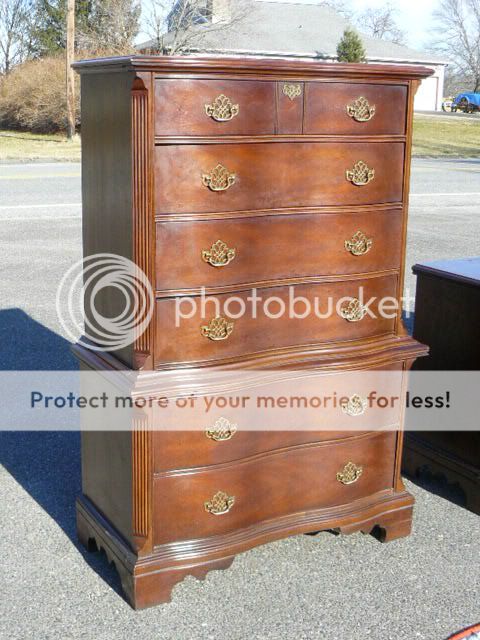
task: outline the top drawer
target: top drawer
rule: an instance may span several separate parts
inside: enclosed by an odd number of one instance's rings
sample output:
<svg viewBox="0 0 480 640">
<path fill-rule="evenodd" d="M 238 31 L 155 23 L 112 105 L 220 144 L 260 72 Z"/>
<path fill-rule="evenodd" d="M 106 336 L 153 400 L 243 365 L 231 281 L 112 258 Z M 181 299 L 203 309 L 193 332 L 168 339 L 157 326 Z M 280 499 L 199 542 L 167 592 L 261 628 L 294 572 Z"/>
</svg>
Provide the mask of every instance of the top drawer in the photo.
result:
<svg viewBox="0 0 480 640">
<path fill-rule="evenodd" d="M 273 134 L 275 129 L 275 82 L 270 81 L 216 80 L 157 80 L 155 86 L 155 134 L 161 136 L 177 135 L 184 136 L 262 135 Z"/>
<path fill-rule="evenodd" d="M 390 85 L 351 83 L 310 82 L 306 86 L 304 128 L 304 134 L 381 135 L 401 135 L 405 134 L 406 118 L 407 87 L 399 85 Z"/>
<path fill-rule="evenodd" d="M 239 80 L 164 79 L 155 81 L 155 134 L 159 136 L 211 136 L 292 134 L 321 135 L 401 135 L 405 133 L 406 119 L 407 87 L 403 85 L 375 84 L 319 81 L 315 82 L 288 82 L 269 80 L 261 81 Z"/>
</svg>

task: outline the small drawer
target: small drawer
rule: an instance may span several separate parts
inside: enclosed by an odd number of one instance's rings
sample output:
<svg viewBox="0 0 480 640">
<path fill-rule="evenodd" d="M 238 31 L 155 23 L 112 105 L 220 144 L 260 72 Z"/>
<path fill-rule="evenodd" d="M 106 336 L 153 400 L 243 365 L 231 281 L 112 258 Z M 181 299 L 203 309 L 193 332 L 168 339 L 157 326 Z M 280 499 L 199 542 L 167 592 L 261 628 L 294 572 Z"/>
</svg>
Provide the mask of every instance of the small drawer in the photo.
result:
<svg viewBox="0 0 480 640">
<path fill-rule="evenodd" d="M 156 477 L 154 484 L 154 544 L 158 545 L 170 542 L 226 534 L 267 521 L 298 513 L 318 510 L 347 504 L 393 487 L 396 435 L 393 431 L 380 434 L 361 436 L 349 440 L 313 445 L 271 453 L 261 457 L 192 473 L 174 473 Z"/>
<path fill-rule="evenodd" d="M 157 290 L 173 290 L 209 288 L 314 276 L 345 274 L 356 274 L 399 269 L 401 257 L 401 248 L 397 238 L 401 236 L 403 215 L 401 209 L 383 211 L 371 211 L 359 213 L 342 213 L 310 214 L 290 216 L 238 217 L 233 219 L 186 222 L 163 222 L 156 225 L 156 286 Z"/>
<path fill-rule="evenodd" d="M 393 85 L 350 83 L 311 82 L 306 85 L 304 134 L 383 135 L 405 135 L 406 123 L 407 86 Z"/>
<path fill-rule="evenodd" d="M 276 113 L 275 94 L 275 83 L 266 81 L 175 80 L 156 80 L 155 89 L 155 133 L 159 136 L 214 136 L 237 135 L 265 135 L 274 133 Z"/>
<path fill-rule="evenodd" d="M 155 361 L 157 365 L 179 362 L 211 362 L 233 358 L 237 359 L 275 350 L 292 349 L 325 343 L 357 340 L 385 335 L 393 333 L 395 319 L 379 313 L 378 305 L 385 297 L 397 297 L 398 277 L 393 275 L 351 281 L 263 288 L 257 290 L 255 299 L 252 290 L 216 295 L 212 297 L 166 298 L 157 300 L 156 319 Z M 373 298 L 369 308 L 375 317 L 365 314 L 359 302 L 359 295 L 366 302 Z M 294 302 L 303 297 L 307 302 Z"/>
<path fill-rule="evenodd" d="M 155 169 L 155 206 L 157 214 L 179 213 L 248 211 L 305 207 L 376 204 L 401 202 L 403 195 L 403 176 L 404 144 L 383 142 L 375 143 L 356 143 L 274 142 L 276 143 L 164 145 L 156 146 Z"/>
</svg>

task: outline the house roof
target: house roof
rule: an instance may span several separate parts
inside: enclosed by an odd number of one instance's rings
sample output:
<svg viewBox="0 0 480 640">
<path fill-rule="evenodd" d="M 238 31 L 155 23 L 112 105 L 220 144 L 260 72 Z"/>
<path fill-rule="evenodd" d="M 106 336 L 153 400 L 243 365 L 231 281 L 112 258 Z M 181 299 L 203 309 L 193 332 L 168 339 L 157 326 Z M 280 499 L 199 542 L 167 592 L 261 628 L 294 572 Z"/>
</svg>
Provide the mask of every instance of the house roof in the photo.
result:
<svg viewBox="0 0 480 640">
<path fill-rule="evenodd" d="M 336 47 L 346 27 L 351 26 L 347 19 L 328 6 L 282 2 L 270 2 L 262 0 L 247 0 L 249 4 L 246 17 L 240 20 L 211 31 L 207 30 L 201 35 L 202 27 L 198 27 L 199 41 L 191 50 L 228 54 L 255 54 L 320 58 L 327 59 L 336 58 Z M 444 60 L 432 54 L 417 51 L 413 49 L 387 41 L 361 34 L 369 61 L 442 64 L 447 64 Z M 147 48 L 150 43 L 145 43 L 138 46 L 140 50 Z"/>
</svg>

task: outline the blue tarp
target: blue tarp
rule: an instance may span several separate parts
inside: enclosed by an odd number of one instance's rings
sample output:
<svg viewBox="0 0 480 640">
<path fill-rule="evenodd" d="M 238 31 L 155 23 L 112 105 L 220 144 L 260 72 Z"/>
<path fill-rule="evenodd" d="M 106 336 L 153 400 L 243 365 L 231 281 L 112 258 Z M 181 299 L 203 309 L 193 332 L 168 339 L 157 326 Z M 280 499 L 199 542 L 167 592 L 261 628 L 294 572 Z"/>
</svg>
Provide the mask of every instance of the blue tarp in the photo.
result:
<svg viewBox="0 0 480 640">
<path fill-rule="evenodd" d="M 458 104 L 459 103 L 461 99 L 466 98 L 470 104 L 480 107 L 480 94 L 478 93 L 462 93 L 457 96 L 454 100 L 454 104 Z"/>
</svg>

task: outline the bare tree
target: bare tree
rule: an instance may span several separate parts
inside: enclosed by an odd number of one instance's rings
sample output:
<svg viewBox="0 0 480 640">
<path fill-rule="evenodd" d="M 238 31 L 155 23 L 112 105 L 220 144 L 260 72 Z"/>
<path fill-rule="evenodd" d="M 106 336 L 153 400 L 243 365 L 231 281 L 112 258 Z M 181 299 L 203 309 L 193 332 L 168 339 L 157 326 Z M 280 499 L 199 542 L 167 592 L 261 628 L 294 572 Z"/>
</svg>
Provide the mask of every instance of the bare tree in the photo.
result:
<svg viewBox="0 0 480 640">
<path fill-rule="evenodd" d="M 405 44 L 405 34 L 398 26 L 396 22 L 396 9 L 392 4 L 387 4 L 379 8 L 369 8 L 356 16 L 355 21 L 359 29 L 365 33 L 375 38 L 386 40 L 399 44 Z"/>
<path fill-rule="evenodd" d="M 30 40 L 29 35 L 30 29 L 29 20 L 31 5 L 30 0 L 0 0 L 0 72 L 5 74 L 9 72 L 14 65 L 24 61 L 29 52 L 30 46 Z"/>
<path fill-rule="evenodd" d="M 319 2 L 320 6 L 325 6 L 329 7 L 345 18 L 349 20 L 353 20 L 354 13 L 351 6 L 349 2 L 344 0 L 324 0 Z"/>
<path fill-rule="evenodd" d="M 437 51 L 445 54 L 448 59 L 452 60 L 458 72 L 471 87 L 474 92 L 480 92 L 480 0 L 441 0 L 439 8 L 434 14 L 436 24 L 434 28 L 435 40 L 432 47 Z"/>
<path fill-rule="evenodd" d="M 108 51 L 113 54 L 122 54 L 133 50 L 134 40 L 139 30 L 139 22 L 141 9 L 139 0 L 93 0 L 91 4 L 91 12 L 89 16 L 88 23 L 78 28 L 77 33 L 78 48 L 93 52 L 98 51 Z"/>
<path fill-rule="evenodd" d="M 201 50 L 208 35 L 216 31 L 223 30 L 228 26 L 241 22 L 248 14 L 248 0 L 152 0 L 150 12 L 146 20 L 148 36 L 152 39 L 152 50 L 167 55 L 186 53 L 192 49 Z"/>
</svg>

